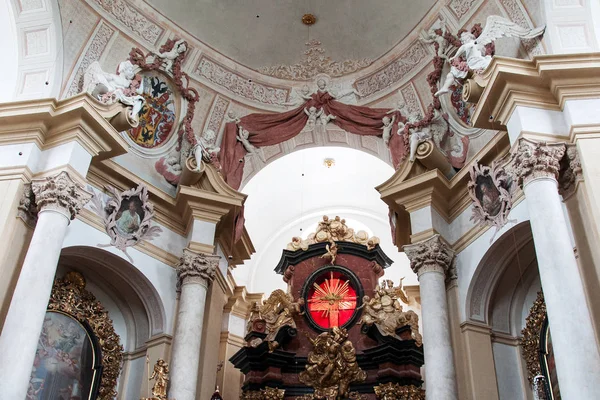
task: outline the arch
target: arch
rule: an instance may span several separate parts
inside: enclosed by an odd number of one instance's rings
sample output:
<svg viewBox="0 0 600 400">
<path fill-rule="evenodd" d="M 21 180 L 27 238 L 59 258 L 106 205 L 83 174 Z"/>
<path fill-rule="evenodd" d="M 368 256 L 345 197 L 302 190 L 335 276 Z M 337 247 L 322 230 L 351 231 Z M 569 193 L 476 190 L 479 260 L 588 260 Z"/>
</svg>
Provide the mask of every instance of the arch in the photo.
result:
<svg viewBox="0 0 600 400">
<path fill-rule="evenodd" d="M 18 65 L 14 91 L 7 100 L 23 100 L 52 97 L 57 98 L 61 89 L 63 70 L 63 36 L 61 19 L 57 0 L 9 0 L 12 11 L 16 33 L 16 40 L 18 51 L 18 57 L 16 61 Z"/>
<path fill-rule="evenodd" d="M 466 297 L 466 319 L 490 325 L 490 313 L 491 301 L 506 270 L 510 267 L 514 268 L 520 265 L 529 267 L 535 260 L 535 250 L 533 244 L 533 238 L 529 221 L 524 221 L 513 227 L 496 240 L 480 261 L 473 275 Z M 523 268 L 518 275 L 520 276 L 527 268 Z"/>
<path fill-rule="evenodd" d="M 59 266 L 82 273 L 88 281 L 96 285 L 111 297 L 124 315 L 128 334 L 127 343 L 123 343 L 127 352 L 143 347 L 146 341 L 151 337 L 164 332 L 166 324 L 166 316 L 164 306 L 156 289 L 144 274 L 127 261 L 105 250 L 86 246 L 74 246 L 63 248 L 59 262 Z"/>
</svg>

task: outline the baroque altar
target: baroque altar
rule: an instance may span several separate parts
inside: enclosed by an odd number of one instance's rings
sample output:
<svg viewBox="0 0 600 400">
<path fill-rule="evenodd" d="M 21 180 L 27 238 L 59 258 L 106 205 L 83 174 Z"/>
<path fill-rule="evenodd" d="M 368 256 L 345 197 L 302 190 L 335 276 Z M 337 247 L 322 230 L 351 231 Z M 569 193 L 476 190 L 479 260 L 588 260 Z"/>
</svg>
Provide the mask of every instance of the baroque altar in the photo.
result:
<svg viewBox="0 0 600 400">
<path fill-rule="evenodd" d="M 406 309 L 408 298 L 400 283 L 397 287 L 390 279 L 379 282 L 391 261 L 378 245 L 379 239 L 368 235 L 364 230 L 356 232 L 339 217 L 331 218 L 324 216 L 316 231 L 305 239 L 296 237 L 288 244 L 275 270 L 288 285 L 287 292 L 280 289 L 275 291 L 263 302 L 253 304 L 247 325 L 246 344 L 230 360 L 244 375 L 242 399 L 424 399 L 420 369 L 423 364 L 422 338 L 419 332 L 418 317 L 414 311 Z"/>
</svg>

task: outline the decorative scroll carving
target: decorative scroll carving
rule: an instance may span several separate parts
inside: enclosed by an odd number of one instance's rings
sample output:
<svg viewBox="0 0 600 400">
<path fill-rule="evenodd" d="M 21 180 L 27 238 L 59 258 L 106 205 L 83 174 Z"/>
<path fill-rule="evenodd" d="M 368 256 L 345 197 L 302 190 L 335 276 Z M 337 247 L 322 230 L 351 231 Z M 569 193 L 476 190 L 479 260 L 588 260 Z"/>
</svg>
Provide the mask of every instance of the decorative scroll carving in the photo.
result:
<svg viewBox="0 0 600 400">
<path fill-rule="evenodd" d="M 414 244 L 404 246 L 403 249 L 410 261 L 412 270 L 419 275 L 431 271 L 438 271 L 447 274 L 452 268 L 454 257 L 454 251 L 449 248 L 441 239 L 440 235 L 436 234 L 430 238 Z"/>
<path fill-rule="evenodd" d="M 382 69 L 370 75 L 356 81 L 355 86 L 362 97 L 370 96 L 376 93 L 389 88 L 401 80 L 410 73 L 425 59 L 430 56 L 423 44 L 417 41 L 412 44 L 402 55 L 391 63 L 387 65 Z"/>
<path fill-rule="evenodd" d="M 490 226 L 496 228 L 496 233 L 505 225 L 509 222 L 508 216 L 512 207 L 512 197 L 515 187 L 513 184 L 512 177 L 508 174 L 501 163 L 494 163 L 491 167 L 475 164 L 470 171 L 470 180 L 468 184 L 468 191 L 473 203 L 473 213 L 470 219 L 479 224 Z"/>
<path fill-rule="evenodd" d="M 140 184 L 137 188 L 133 188 L 120 193 L 113 187 L 106 187 L 106 190 L 112 195 L 104 205 L 98 194 L 95 193 L 93 188 L 89 187 L 90 191 L 94 192 L 91 209 L 102 218 L 106 233 L 111 237 L 111 242 L 107 245 L 99 244 L 98 246 L 103 247 L 114 246 L 125 253 L 133 264 L 133 260 L 127 252 L 127 248 L 135 245 L 144 240 L 152 240 L 157 237 L 162 232 L 162 228 L 158 226 L 152 226 L 151 221 L 154 216 L 153 206 L 149 201 L 149 195 L 146 185 Z"/>
<path fill-rule="evenodd" d="M 559 179 L 559 190 L 563 198 L 567 198 L 575 192 L 577 185 L 577 183 L 583 179 L 581 163 L 577 149 L 576 144 L 567 144 L 565 155 L 561 161 L 561 169 Z"/>
<path fill-rule="evenodd" d="M 291 294 L 287 293 L 280 289 L 276 289 L 262 305 L 255 302 L 252 307 L 250 316 L 248 322 L 248 332 L 254 331 L 266 333 L 266 337 L 261 340 L 255 340 L 250 344 L 253 348 L 259 345 L 263 342 L 268 342 L 270 351 L 273 351 L 281 345 L 275 340 L 279 331 L 285 326 L 296 329 L 296 325 L 294 320 L 294 316 L 303 315 L 304 299 L 300 298 L 295 302 Z"/>
<path fill-rule="evenodd" d="M 308 235 L 307 239 L 304 240 L 299 237 L 293 237 L 291 242 L 286 247 L 287 250 L 295 251 L 300 249 L 305 250 L 312 244 L 316 243 L 340 241 L 351 242 L 365 245 L 369 250 L 374 248 L 380 243 L 380 239 L 374 236 L 370 238 L 366 231 L 362 231 L 354 232 L 354 229 L 350 228 L 346 225 L 345 219 L 341 219 L 338 215 L 333 220 L 324 215 L 322 221 L 318 223 L 317 231 Z"/>
<path fill-rule="evenodd" d="M 92 197 L 92 193 L 87 192 L 80 184 L 72 180 L 68 172 L 63 171 L 55 176 L 32 180 L 31 186 L 34 194 L 38 212 L 45 210 L 57 210 L 69 216 L 72 221 L 81 209 Z"/>
<path fill-rule="evenodd" d="M 326 51 L 321 46 L 321 42 L 315 39 L 312 39 L 304 44 L 308 47 L 304 52 L 304 59 L 299 63 L 292 65 L 278 65 L 259 68 L 261 73 L 283 79 L 298 80 L 306 80 L 314 78 L 317 75 L 323 73 L 333 77 L 337 77 L 352 73 L 367 67 L 373 63 L 373 60 L 366 58 L 355 60 L 333 61 L 330 57 L 325 55 Z"/>
<path fill-rule="evenodd" d="M 527 368 L 529 382 L 533 385 L 535 377 L 542 374 L 540 362 L 540 342 L 541 332 L 546 316 L 546 307 L 542 291 L 540 291 L 526 319 L 526 324 L 521 333 L 522 336 L 521 341 L 522 354 L 525 360 Z"/>
<path fill-rule="evenodd" d="M 564 155 L 566 150 L 565 144 L 561 143 L 545 144 L 547 143 L 536 142 L 523 138 L 519 139 L 517 150 L 512 155 L 510 163 L 507 169 L 520 186 L 526 185 L 529 181 L 539 178 L 550 178 L 558 180 L 560 169 L 560 162 Z"/>
<path fill-rule="evenodd" d="M 189 282 L 197 282 L 203 284 L 208 284 L 214 279 L 220 258 L 219 256 L 203 254 L 194 252 L 188 249 L 184 249 L 183 254 L 177 267 L 178 282 L 177 283 L 177 289 L 180 290 L 182 285 Z"/>
<path fill-rule="evenodd" d="M 381 384 L 374 387 L 374 390 L 378 400 L 425 400 L 425 390 L 413 385 L 408 385 L 402 386 L 397 383 L 388 382 L 390 383 Z"/>
<path fill-rule="evenodd" d="M 208 124 L 206 125 L 205 130 L 206 131 L 210 130 L 214 132 L 219 132 L 223 121 L 225 118 L 225 114 L 230 102 L 226 98 L 219 96 L 217 96 L 209 118 Z M 230 111 L 228 117 L 229 121 L 227 122 L 237 121 L 238 119 L 232 111 Z"/>
<path fill-rule="evenodd" d="M 243 77 L 229 70 L 215 61 L 203 56 L 200 60 L 195 72 L 199 76 L 206 79 L 215 84 L 220 86 L 237 95 L 253 101 L 269 105 L 284 105 L 288 96 L 289 90 L 281 88 L 271 87 L 264 84 L 258 83 Z"/>
<path fill-rule="evenodd" d="M 140 37 L 153 46 L 165 30 L 148 18 L 138 9 L 124 0 L 94 0 L 94 2 L 104 9 L 104 10 L 112 15 L 118 21 L 123 24 Z"/>
<path fill-rule="evenodd" d="M 35 202 L 35 197 L 30 183 L 26 183 L 23 187 L 23 191 L 21 197 L 18 208 L 18 217 L 22 219 L 30 228 L 34 228 L 37 222 L 37 206 Z"/>
<path fill-rule="evenodd" d="M 102 400 L 114 399 L 117 395 L 116 386 L 123 359 L 123 349 L 119 337 L 115 332 L 112 321 L 104 307 L 91 292 L 85 290 L 85 278 L 77 272 L 69 272 L 61 279 L 55 279 L 48 307 L 49 311 L 62 312 L 83 323 L 87 323 L 96 337 L 101 347 L 102 361 L 103 366 L 98 398 Z"/>
<path fill-rule="evenodd" d="M 348 398 L 350 384 L 363 382 L 368 375 L 359 367 L 356 358 L 356 353 L 353 345 L 348 336 L 346 329 L 334 326 L 330 332 L 323 332 L 314 340 L 309 338 L 313 345 L 313 350 L 309 353 L 305 370 L 299 374 L 299 381 L 315 389 L 315 398 Z"/>
<path fill-rule="evenodd" d="M 382 285 L 377 285 L 372 299 L 367 296 L 363 296 L 363 304 L 365 304 L 364 312 L 360 322 L 364 326 L 370 326 L 374 324 L 384 336 L 397 336 L 396 331 L 400 327 L 408 325 L 411 327 L 411 334 L 417 346 L 422 346 L 422 337 L 419 331 L 418 320 L 418 316 L 414 311 L 410 310 L 404 312 L 400 300 L 407 304 L 408 298 L 402 287 L 402 280 L 399 286 L 394 287 L 392 280 L 384 280 Z"/>
<path fill-rule="evenodd" d="M 244 391 L 241 395 L 240 400 L 283 400 L 285 393 L 285 389 L 281 389 L 268 387 L 264 387 L 266 388 L 254 391 Z"/>
</svg>

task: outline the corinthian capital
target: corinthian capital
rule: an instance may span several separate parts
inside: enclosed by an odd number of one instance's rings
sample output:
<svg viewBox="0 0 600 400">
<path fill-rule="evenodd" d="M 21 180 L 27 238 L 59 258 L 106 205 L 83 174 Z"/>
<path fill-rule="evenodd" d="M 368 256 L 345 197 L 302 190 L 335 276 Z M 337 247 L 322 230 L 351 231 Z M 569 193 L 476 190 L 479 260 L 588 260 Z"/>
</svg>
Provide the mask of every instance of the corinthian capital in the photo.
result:
<svg viewBox="0 0 600 400">
<path fill-rule="evenodd" d="M 582 169 L 578 151 L 575 144 L 567 144 L 565 155 L 562 161 L 561 173 L 559 179 L 559 191 L 564 200 L 575 192 L 578 182 L 583 179 L 582 174 Z"/>
<path fill-rule="evenodd" d="M 439 233 L 430 238 L 414 244 L 404 246 L 403 249 L 410 261 L 412 270 L 420 276 L 422 273 L 434 271 L 441 272 L 445 274 L 450 271 L 453 265 L 454 251 L 449 248 L 441 239 Z"/>
<path fill-rule="evenodd" d="M 32 180 L 31 186 L 34 193 L 38 211 L 53 210 L 63 213 L 72 220 L 89 200 L 92 198 L 92 194 L 83 189 L 81 185 L 71 179 L 70 175 L 65 171 L 63 171 L 54 176 L 41 179 Z"/>
<path fill-rule="evenodd" d="M 511 174 L 515 177 L 519 185 L 523 185 L 535 179 L 542 178 L 550 178 L 558 180 L 560 169 L 560 163 L 565 153 L 566 147 L 564 143 L 555 143 L 549 144 L 540 142 L 536 142 L 523 138 L 519 139 L 517 150 L 513 154 L 508 169 Z"/>
<path fill-rule="evenodd" d="M 184 283 L 194 283 L 209 284 L 214 278 L 220 258 L 219 256 L 203 254 L 194 252 L 188 249 L 184 249 L 183 254 L 177 267 L 178 281 L 177 286 L 178 290 Z"/>
</svg>

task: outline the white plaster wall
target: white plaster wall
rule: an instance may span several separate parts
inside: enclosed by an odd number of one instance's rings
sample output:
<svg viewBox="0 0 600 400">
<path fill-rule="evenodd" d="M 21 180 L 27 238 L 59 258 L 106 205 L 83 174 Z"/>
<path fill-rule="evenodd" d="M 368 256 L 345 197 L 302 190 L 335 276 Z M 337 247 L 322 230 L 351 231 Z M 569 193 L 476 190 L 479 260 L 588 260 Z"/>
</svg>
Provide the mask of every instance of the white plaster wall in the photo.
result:
<svg viewBox="0 0 600 400">
<path fill-rule="evenodd" d="M 120 400 L 131 400 L 140 398 L 140 390 L 142 382 L 144 371 L 147 368 L 145 362 L 145 357 L 140 357 L 130 361 L 129 373 L 129 377 L 125 392 L 123 394 L 120 390 L 118 398 Z"/>
<path fill-rule="evenodd" d="M 92 157 L 78 142 L 68 142 L 48 149 L 43 151 L 34 143 L 13 144 L 0 146 L 0 168 L 17 167 L 27 167 L 35 174 L 54 169 L 63 166 L 69 165 L 83 176 L 86 176 Z"/>
<path fill-rule="evenodd" d="M 0 0 L 0 36 L 2 39 L 0 42 L 0 52 L 3 56 L 4 61 L 0 65 L 0 86 L 2 89 L 0 92 L 0 103 L 12 100 L 15 91 L 18 71 L 18 61 L 17 34 L 13 12 L 8 0 Z"/>
<path fill-rule="evenodd" d="M 176 280 L 176 273 L 175 269 L 133 248 L 128 248 L 127 252 L 132 257 L 134 266 L 141 271 L 154 287 L 158 294 L 165 311 L 165 333 L 169 334 L 173 334 L 173 325 L 176 302 L 176 294 L 175 290 Z M 99 248 L 98 244 L 106 244 L 110 243 L 110 238 L 105 234 L 77 219 L 72 221 L 68 229 L 67 234 L 63 243 L 63 248 L 74 246 L 87 246 Z M 129 262 L 126 255 L 122 252 L 113 247 L 104 247 L 103 250 L 110 252 Z"/>
<path fill-rule="evenodd" d="M 521 365 L 521 358 L 518 347 L 496 342 L 492 342 L 492 347 L 500 400 L 513 400 L 526 398 L 523 386 L 523 379 Z"/>
</svg>

